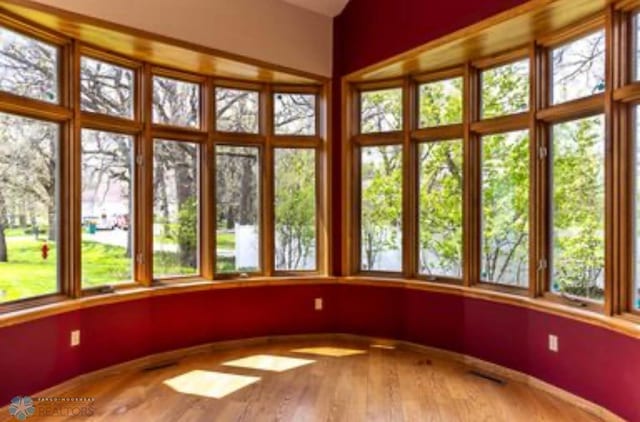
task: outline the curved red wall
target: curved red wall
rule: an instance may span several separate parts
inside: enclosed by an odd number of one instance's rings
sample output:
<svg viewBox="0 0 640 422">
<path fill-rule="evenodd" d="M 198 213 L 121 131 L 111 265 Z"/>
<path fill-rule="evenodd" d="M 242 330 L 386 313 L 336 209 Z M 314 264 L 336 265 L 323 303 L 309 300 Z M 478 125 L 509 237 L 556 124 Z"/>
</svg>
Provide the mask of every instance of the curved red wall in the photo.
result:
<svg viewBox="0 0 640 422">
<path fill-rule="evenodd" d="M 346 333 L 399 339 L 470 355 L 532 375 L 607 408 L 628 420 L 640 422 L 640 342 L 624 335 L 571 320 L 520 307 L 454 295 L 390 287 L 328 284 L 318 285 L 247 287 L 159 296 L 84 309 L 0 329 L 2 356 L 0 363 L 0 403 L 5 404 L 16 395 L 31 394 L 78 375 L 154 353 L 216 341 L 263 336 L 316 333 Z M 560 353 L 552 353 L 547 350 L 547 337 L 550 332 L 559 336 Z M 69 347 L 70 330 L 81 329 L 81 346 Z M 324 299 L 324 311 L 315 311 L 313 306 L 316 296 Z"/>
</svg>

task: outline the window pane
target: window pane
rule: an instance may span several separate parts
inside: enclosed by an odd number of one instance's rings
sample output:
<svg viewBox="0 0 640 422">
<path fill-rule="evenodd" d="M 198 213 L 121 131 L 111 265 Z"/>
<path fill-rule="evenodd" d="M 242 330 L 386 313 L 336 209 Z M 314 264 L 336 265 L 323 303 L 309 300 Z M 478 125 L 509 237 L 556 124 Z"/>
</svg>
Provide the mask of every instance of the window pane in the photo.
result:
<svg viewBox="0 0 640 422">
<path fill-rule="evenodd" d="M 14 94 L 53 103 L 59 103 L 58 84 L 59 52 L 56 47 L 0 27 L 0 90 Z"/>
<path fill-rule="evenodd" d="M 0 303 L 58 292 L 58 176 L 59 172 L 58 163 L 59 128 L 56 124 L 0 113 Z"/>
<path fill-rule="evenodd" d="M 316 96 L 312 94 L 294 94 L 276 93 L 274 96 L 274 134 L 279 135 L 316 135 Z"/>
<path fill-rule="evenodd" d="M 387 89 L 374 91 L 361 92 L 361 133 L 374 133 L 396 131 L 402 130 L 402 88 Z"/>
<path fill-rule="evenodd" d="M 462 101 L 463 77 L 456 78 L 433 82 L 422 84 L 419 89 L 419 124 L 420 128 L 457 124 L 462 123 Z"/>
<path fill-rule="evenodd" d="M 481 73 L 481 80 L 482 100 L 481 107 L 482 119 L 491 118 L 523 112 L 526 112 L 529 108 L 529 94 L 530 90 L 529 69 L 529 59 L 520 61 L 486 70 Z"/>
<path fill-rule="evenodd" d="M 482 233 L 481 277 L 483 281 L 522 287 L 528 286 L 528 273 L 529 167 L 529 131 L 518 131 L 482 137 L 482 219 L 481 223 Z"/>
<path fill-rule="evenodd" d="M 604 296 L 604 196 L 605 192 L 604 177 L 605 170 L 604 151 L 604 116 L 598 116 L 555 125 L 552 132 L 552 179 L 553 229 L 552 290 L 557 293 L 567 294 L 601 301 Z"/>
<path fill-rule="evenodd" d="M 216 87 L 216 114 L 217 130 L 225 132 L 259 133 L 259 93 L 255 91 L 241 90 Z"/>
<path fill-rule="evenodd" d="M 194 143 L 165 140 L 154 140 L 154 176 L 153 180 L 154 196 L 153 248 L 154 254 L 153 268 L 154 278 L 197 274 L 199 266 L 199 184 L 198 145 Z"/>
<path fill-rule="evenodd" d="M 133 232 L 132 227 L 133 145 L 133 137 L 115 133 L 83 129 L 82 134 L 82 261 L 82 288 L 125 281 L 132 281 Z"/>
<path fill-rule="evenodd" d="M 153 123 L 173 126 L 199 128 L 200 126 L 200 86 L 197 84 L 163 77 L 153 76 Z"/>
<path fill-rule="evenodd" d="M 314 149 L 275 149 L 275 156 L 275 255 L 275 264 L 276 270 L 316 270 L 316 220 L 317 216 L 316 187 L 316 154 Z"/>
<path fill-rule="evenodd" d="M 241 273 L 258 272 L 260 268 L 260 159 L 259 147 L 216 146 L 216 220 L 217 224 L 216 243 L 216 271 L 220 273 Z"/>
<path fill-rule="evenodd" d="M 361 151 L 361 269 L 369 271 L 402 271 L 402 146 L 377 146 L 375 147 L 363 147 Z"/>
<path fill-rule="evenodd" d="M 552 103 L 557 104 L 600 93 L 605 91 L 605 57 L 604 53 L 605 45 L 605 34 L 603 30 L 566 44 L 552 50 Z"/>
<path fill-rule="evenodd" d="M 462 189 L 463 183 L 462 152 L 462 140 L 457 140 L 441 142 L 421 144 L 419 148 L 419 222 L 420 244 L 420 274 L 456 277 L 462 277 Z"/>
<path fill-rule="evenodd" d="M 86 57 L 81 57 L 81 108 L 85 111 L 100 113 L 126 118 L 133 119 L 134 91 L 134 74 L 132 70 L 101 61 Z"/>
</svg>

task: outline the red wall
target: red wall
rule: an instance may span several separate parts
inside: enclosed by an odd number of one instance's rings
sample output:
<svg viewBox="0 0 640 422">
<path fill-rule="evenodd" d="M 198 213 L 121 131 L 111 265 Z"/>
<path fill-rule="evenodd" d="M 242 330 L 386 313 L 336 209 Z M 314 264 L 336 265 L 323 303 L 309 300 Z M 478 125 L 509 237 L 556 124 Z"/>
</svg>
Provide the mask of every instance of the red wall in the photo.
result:
<svg viewBox="0 0 640 422">
<path fill-rule="evenodd" d="M 640 342 L 629 337 L 582 323 L 519 307 L 453 295 L 396 288 L 330 284 L 299 286 L 249 287 L 162 296 L 85 309 L 0 329 L 1 360 L 0 365 L 0 408 L 14 396 L 34 393 L 80 374 L 154 353 L 216 341 L 272 335 L 338 332 L 399 339 L 470 355 L 529 374 L 601 405 L 630 421 L 640 421 Z M 560 353 L 547 351 L 548 333 L 559 335 Z M 69 346 L 69 336 L 72 329 L 81 329 L 81 345 L 75 348 Z M 324 311 L 314 311 L 313 302 L 316 297 L 324 298 Z"/>
</svg>

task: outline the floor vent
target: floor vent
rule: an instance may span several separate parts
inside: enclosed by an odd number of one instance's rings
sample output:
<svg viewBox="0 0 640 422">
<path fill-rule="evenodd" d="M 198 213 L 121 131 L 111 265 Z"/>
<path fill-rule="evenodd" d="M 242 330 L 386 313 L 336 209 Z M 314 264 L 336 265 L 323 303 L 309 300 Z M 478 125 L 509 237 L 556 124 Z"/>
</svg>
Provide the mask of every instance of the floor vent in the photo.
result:
<svg viewBox="0 0 640 422">
<path fill-rule="evenodd" d="M 469 373 L 475 376 L 495 383 L 501 385 L 505 385 L 506 381 L 497 377 L 493 375 L 481 372 L 477 370 L 470 370 Z"/>
<path fill-rule="evenodd" d="M 146 367 L 141 370 L 144 372 L 149 372 L 162 369 L 169 367 L 176 366 L 178 363 L 178 361 L 168 361 L 166 362 L 162 362 Z"/>
</svg>

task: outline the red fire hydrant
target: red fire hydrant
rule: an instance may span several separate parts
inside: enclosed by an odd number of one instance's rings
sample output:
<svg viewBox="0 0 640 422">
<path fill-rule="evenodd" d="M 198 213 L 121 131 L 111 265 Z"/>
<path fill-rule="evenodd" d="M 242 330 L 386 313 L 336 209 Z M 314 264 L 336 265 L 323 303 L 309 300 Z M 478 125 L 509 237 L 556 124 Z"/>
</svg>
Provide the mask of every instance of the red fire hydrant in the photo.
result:
<svg viewBox="0 0 640 422">
<path fill-rule="evenodd" d="M 49 248 L 48 244 L 46 243 L 44 243 L 41 248 L 42 259 L 45 260 L 48 258 Z"/>
</svg>

